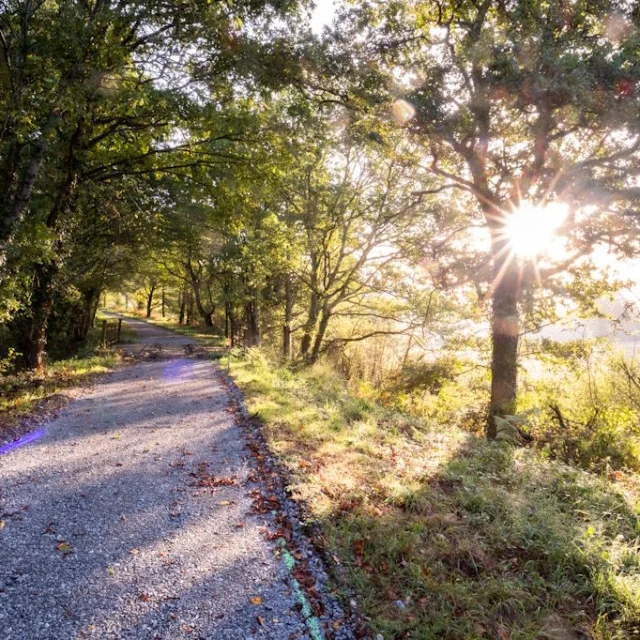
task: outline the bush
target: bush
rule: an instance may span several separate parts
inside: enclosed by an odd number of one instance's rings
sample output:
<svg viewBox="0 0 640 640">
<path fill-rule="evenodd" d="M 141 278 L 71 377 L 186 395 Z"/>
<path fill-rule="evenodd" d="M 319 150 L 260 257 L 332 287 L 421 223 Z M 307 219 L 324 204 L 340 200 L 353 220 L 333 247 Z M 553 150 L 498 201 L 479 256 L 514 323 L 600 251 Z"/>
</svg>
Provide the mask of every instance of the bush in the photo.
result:
<svg viewBox="0 0 640 640">
<path fill-rule="evenodd" d="M 530 413 L 527 420 L 536 445 L 553 458 L 599 472 L 624 469 L 636 471 L 640 470 L 640 386 L 636 387 L 634 381 L 638 371 L 638 365 L 610 352 L 585 358 L 583 368 L 570 375 L 559 367 L 555 369 L 548 368 L 543 379 L 527 379 L 519 403 L 519 408 Z"/>
</svg>

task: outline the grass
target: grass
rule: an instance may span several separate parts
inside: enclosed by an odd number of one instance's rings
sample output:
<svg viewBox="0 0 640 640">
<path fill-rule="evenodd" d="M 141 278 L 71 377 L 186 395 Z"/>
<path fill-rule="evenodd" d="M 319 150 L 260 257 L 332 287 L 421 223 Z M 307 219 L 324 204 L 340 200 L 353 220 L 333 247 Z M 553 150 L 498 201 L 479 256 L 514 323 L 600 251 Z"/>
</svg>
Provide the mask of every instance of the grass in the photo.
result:
<svg viewBox="0 0 640 640">
<path fill-rule="evenodd" d="M 366 627 L 387 639 L 467 639 L 496 638 L 500 640 L 597 638 L 603 640 L 640 637 L 640 521 L 637 508 L 640 484 L 636 475 L 617 472 L 607 478 L 552 460 L 545 452 L 489 442 L 474 434 L 443 422 L 440 411 L 418 417 L 395 403 L 382 404 L 369 397 L 360 397 L 326 364 L 295 371 L 272 360 L 259 350 L 232 350 L 231 373 L 243 393 L 250 412 L 258 414 L 271 447 L 290 471 L 292 494 L 305 502 L 324 532 L 324 544 L 335 561 L 334 583 L 346 604 L 354 593 Z M 180 329 L 184 332 L 220 345 L 220 339 L 200 330 Z"/>
<path fill-rule="evenodd" d="M 231 370 L 252 411 L 261 416 L 269 442 L 292 473 L 294 496 L 305 500 L 325 531 L 327 548 L 339 564 L 337 585 L 346 595 L 355 592 L 371 629 L 387 638 L 510 638 L 640 638 L 640 527 L 633 484 L 615 486 L 605 479 L 543 458 L 534 451 L 495 444 L 456 428 L 443 428 L 353 396 L 331 368 L 320 366 L 297 373 L 269 362 L 261 352 L 234 353 Z"/>
<path fill-rule="evenodd" d="M 100 329 L 93 329 L 85 346 L 73 357 L 48 363 L 44 376 L 36 377 L 32 372 L 22 372 L 11 375 L 0 375 L 0 437 L 15 432 L 32 414 L 56 407 L 64 401 L 63 391 L 90 382 L 95 375 L 111 371 L 121 359 L 118 353 L 111 350 L 99 350 Z M 133 339 L 130 330 L 126 335 L 126 339 Z"/>
</svg>

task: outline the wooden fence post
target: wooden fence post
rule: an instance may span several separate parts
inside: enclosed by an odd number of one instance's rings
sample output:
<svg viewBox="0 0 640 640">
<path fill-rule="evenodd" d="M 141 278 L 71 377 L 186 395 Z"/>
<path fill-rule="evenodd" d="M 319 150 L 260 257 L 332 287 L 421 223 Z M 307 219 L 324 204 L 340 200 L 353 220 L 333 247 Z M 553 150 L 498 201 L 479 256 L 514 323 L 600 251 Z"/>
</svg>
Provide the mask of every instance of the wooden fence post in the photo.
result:
<svg viewBox="0 0 640 640">
<path fill-rule="evenodd" d="M 107 325 L 108 321 L 107 320 L 103 320 L 102 326 L 101 341 L 101 346 L 102 348 L 106 348 L 107 338 Z"/>
</svg>

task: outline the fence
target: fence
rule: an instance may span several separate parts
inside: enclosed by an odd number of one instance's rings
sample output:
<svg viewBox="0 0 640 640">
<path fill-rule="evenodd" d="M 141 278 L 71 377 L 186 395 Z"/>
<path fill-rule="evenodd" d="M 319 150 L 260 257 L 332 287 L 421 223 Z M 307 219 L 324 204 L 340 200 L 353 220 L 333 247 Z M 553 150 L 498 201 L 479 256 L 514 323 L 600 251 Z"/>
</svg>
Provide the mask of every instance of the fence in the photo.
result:
<svg viewBox="0 0 640 640">
<path fill-rule="evenodd" d="M 101 345 L 104 348 L 110 346 L 119 342 L 121 336 L 122 318 L 115 321 L 103 320 L 102 326 Z"/>
</svg>

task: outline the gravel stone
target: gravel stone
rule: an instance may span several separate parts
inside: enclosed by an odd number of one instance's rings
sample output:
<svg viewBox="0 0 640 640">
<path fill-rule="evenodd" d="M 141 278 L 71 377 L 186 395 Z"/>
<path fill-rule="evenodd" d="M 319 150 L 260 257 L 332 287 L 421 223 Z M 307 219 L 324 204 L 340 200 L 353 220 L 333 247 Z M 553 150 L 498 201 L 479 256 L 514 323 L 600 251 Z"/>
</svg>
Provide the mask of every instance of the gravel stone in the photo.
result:
<svg viewBox="0 0 640 640">
<path fill-rule="evenodd" d="M 187 357 L 189 339 L 138 321 L 129 321 L 137 332 L 139 344 L 126 348 L 142 360 L 101 380 L 92 390 L 75 399 L 53 420 L 45 424 L 43 437 L 0 457 L 0 519 L 6 523 L 0 531 L 0 640 L 32 640 L 97 638 L 129 639 L 304 640 L 310 638 L 293 593 L 291 579 L 275 542 L 268 542 L 260 530 L 269 523 L 269 516 L 254 516 L 247 481 L 253 460 L 246 450 L 246 432 L 229 411 L 231 396 L 210 361 Z M 236 486 L 197 487 L 197 474 L 203 469 L 217 477 L 236 476 Z"/>
</svg>

